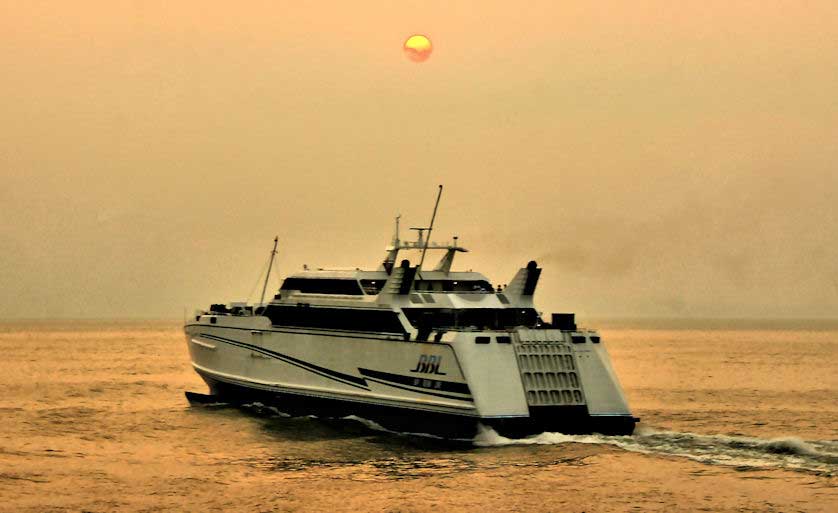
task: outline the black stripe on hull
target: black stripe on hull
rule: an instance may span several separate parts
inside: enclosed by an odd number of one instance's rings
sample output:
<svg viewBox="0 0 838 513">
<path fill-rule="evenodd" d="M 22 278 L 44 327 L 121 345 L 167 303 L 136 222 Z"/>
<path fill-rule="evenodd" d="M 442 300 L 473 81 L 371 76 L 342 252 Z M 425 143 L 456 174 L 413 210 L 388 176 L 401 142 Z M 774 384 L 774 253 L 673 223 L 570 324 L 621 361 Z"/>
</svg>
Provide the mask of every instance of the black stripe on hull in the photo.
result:
<svg viewBox="0 0 838 513">
<path fill-rule="evenodd" d="M 469 397 L 462 397 L 439 393 L 398 385 L 391 382 L 368 377 L 367 379 L 370 381 L 407 391 L 419 393 L 432 396 L 469 402 L 470 403 L 474 401 Z"/>
<path fill-rule="evenodd" d="M 445 392 L 449 392 L 470 395 L 470 389 L 466 383 L 455 382 L 432 379 L 434 375 L 424 375 L 408 376 L 367 369 L 363 368 L 359 368 L 359 372 L 364 376 L 397 383 L 409 386 L 417 386 L 422 387 L 416 383 L 425 380 L 440 384 L 438 390 Z"/>
<path fill-rule="evenodd" d="M 445 398 L 458 400 L 472 402 L 470 390 L 467 384 L 454 382 L 437 380 L 418 376 L 407 376 L 361 368 L 359 368 L 359 372 L 368 380 L 405 390 Z M 449 392 L 463 394 L 465 396 L 456 396 L 441 392 Z M 426 387 L 422 384 L 427 382 L 430 386 Z"/>
<path fill-rule="evenodd" d="M 200 334 L 199 336 L 233 345 L 266 355 L 314 373 L 354 387 L 369 391 L 368 385 L 365 379 L 325 368 L 290 356 L 250 344 L 209 334 Z"/>
<path fill-rule="evenodd" d="M 246 404 L 256 402 L 266 405 L 274 406 L 281 411 L 292 416 L 314 415 L 320 418 L 343 418 L 352 415 L 375 422 L 389 430 L 406 433 L 425 433 L 448 438 L 471 439 L 477 432 L 478 418 L 474 416 L 443 413 L 399 407 L 290 393 L 252 388 L 220 380 L 200 372 L 201 376 L 208 385 L 212 394 L 221 401 L 236 404 Z"/>
<path fill-rule="evenodd" d="M 431 396 L 470 402 L 473 401 L 467 384 L 462 383 L 434 380 L 394 374 L 366 369 L 359 369 L 360 373 L 367 378 L 354 376 L 329 369 L 280 353 L 251 344 L 210 334 L 199 334 L 196 336 L 250 350 L 290 364 L 313 373 L 353 387 L 367 391 L 371 391 L 367 380 L 408 391 Z M 457 396 L 441 393 L 437 390 L 466 394 L 467 397 Z M 426 381 L 431 381 L 431 387 L 440 386 L 431 390 L 421 384 Z"/>
<path fill-rule="evenodd" d="M 222 401 L 238 404 L 256 402 L 277 407 L 280 411 L 295 416 L 313 415 L 323 418 L 341 418 L 353 415 L 373 421 L 390 430 L 405 433 L 425 433 L 447 438 L 472 439 L 477 433 L 479 424 L 490 426 L 501 435 L 516 438 L 546 432 L 559 432 L 570 434 L 602 433 L 608 435 L 629 435 L 634 431 L 635 419 L 630 416 L 589 416 L 586 408 L 575 406 L 531 408 L 530 417 L 504 418 L 482 418 L 474 416 L 419 410 L 408 408 L 350 401 L 334 398 L 317 397 L 280 391 L 258 389 L 220 380 L 212 376 L 199 372 L 210 388 L 212 394 Z"/>
</svg>

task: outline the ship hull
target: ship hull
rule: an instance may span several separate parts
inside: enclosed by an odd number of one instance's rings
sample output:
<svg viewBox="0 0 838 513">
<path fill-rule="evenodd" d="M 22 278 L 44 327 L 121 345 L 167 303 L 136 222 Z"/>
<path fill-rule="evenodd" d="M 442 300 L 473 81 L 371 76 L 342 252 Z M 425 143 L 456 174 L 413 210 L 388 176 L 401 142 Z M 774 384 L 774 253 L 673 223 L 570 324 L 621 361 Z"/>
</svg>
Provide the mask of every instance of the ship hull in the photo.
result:
<svg viewBox="0 0 838 513">
<path fill-rule="evenodd" d="M 581 336 L 554 330 L 525 330 L 459 333 L 446 343 L 411 342 L 388 335 L 296 330 L 274 326 L 265 317 L 206 316 L 184 328 L 193 366 L 219 400 L 238 404 L 259 402 L 291 415 L 313 415 L 325 418 L 362 417 L 393 431 L 430 434 L 451 438 L 473 438 L 481 425 L 491 427 L 504 436 L 517 437 L 544 432 L 626 435 L 633 433 L 636 419 L 629 413 L 602 345 L 584 337 L 585 343 L 571 343 Z"/>
<path fill-rule="evenodd" d="M 632 435 L 635 425 L 635 418 L 629 415 L 601 416 L 591 416 L 585 407 L 575 406 L 534 408 L 529 417 L 505 418 L 485 418 L 401 407 L 358 402 L 335 398 L 318 397 L 286 391 L 275 391 L 220 379 L 199 371 L 198 373 L 208 385 L 214 400 L 237 405 L 248 405 L 257 404 L 273 407 L 284 414 L 292 416 L 314 416 L 325 419 L 341 419 L 353 417 L 371 421 L 389 431 L 412 434 L 427 434 L 450 439 L 471 440 L 480 432 L 480 426 L 489 427 L 502 436 L 517 438 L 548 432 L 556 432 L 566 434 L 581 434 L 598 433 L 608 435 Z"/>
</svg>

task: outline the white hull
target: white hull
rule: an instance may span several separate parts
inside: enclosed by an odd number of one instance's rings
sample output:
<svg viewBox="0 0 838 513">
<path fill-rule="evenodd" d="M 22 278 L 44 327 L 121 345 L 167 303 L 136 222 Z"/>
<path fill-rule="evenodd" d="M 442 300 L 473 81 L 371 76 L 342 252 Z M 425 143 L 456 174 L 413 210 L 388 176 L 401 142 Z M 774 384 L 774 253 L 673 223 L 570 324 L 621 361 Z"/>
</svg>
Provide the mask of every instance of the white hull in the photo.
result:
<svg viewBox="0 0 838 513">
<path fill-rule="evenodd" d="M 268 400 L 291 412 L 331 415 L 357 414 L 402 430 L 469 436 L 481 422 L 514 435 L 542 431 L 631 433 L 635 424 L 616 379 L 604 347 L 596 333 L 524 328 L 499 331 L 460 331 L 440 342 L 406 341 L 394 335 L 272 326 L 269 318 L 261 316 L 202 315 L 184 328 L 194 369 L 207 381 L 213 393 L 235 401 Z"/>
</svg>

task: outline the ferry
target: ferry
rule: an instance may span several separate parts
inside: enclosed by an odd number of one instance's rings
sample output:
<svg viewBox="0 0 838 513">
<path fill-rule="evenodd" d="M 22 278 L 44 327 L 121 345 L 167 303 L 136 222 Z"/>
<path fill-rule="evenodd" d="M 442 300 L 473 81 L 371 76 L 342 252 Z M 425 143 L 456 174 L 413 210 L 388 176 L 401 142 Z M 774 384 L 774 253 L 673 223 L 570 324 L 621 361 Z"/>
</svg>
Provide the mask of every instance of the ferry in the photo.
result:
<svg viewBox="0 0 838 513">
<path fill-rule="evenodd" d="M 573 313 L 553 313 L 548 320 L 534 308 L 534 295 L 542 270 L 534 260 L 518 270 L 507 285 L 494 285 L 479 272 L 453 270 L 454 256 L 467 251 L 456 237 L 445 243 L 430 242 L 441 191 L 441 185 L 429 226 L 415 229 L 416 241 L 401 241 L 398 223 L 383 260 L 375 270 L 307 269 L 287 276 L 271 300 L 264 302 L 267 275 L 259 304 L 219 303 L 195 314 L 184 329 L 193 368 L 209 386 L 209 396 L 187 392 L 190 400 L 269 405 L 291 415 L 313 415 L 323 418 L 362 417 L 397 432 L 424 433 L 451 438 L 473 438 L 481 425 L 491 427 L 503 436 L 519 437 L 544 432 L 631 435 L 638 420 L 630 410 L 599 332 L 577 327 Z M 427 270 L 423 264 L 428 252 L 442 252 L 438 262 Z M 399 257 L 408 252 L 421 255 L 417 264 Z M 276 254 L 275 238 L 268 273 Z"/>
</svg>

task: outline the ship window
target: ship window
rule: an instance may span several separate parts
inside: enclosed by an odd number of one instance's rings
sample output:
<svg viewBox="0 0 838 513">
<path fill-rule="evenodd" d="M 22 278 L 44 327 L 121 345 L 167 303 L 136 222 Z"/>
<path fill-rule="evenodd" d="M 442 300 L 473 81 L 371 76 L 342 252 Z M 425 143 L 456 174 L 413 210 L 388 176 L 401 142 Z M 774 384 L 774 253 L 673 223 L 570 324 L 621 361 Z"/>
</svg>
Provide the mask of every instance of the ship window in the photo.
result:
<svg viewBox="0 0 838 513">
<path fill-rule="evenodd" d="M 503 304 L 510 304 L 510 302 L 507 297 L 503 294 L 502 293 L 498 293 L 497 296 L 499 301 Z"/>
<path fill-rule="evenodd" d="M 212 324 L 216 324 L 217 322 L 217 318 L 215 317 L 210 317 L 210 323 Z"/>
<path fill-rule="evenodd" d="M 428 303 L 434 303 L 436 302 L 432 294 L 427 293 L 423 293 L 422 296 L 423 299 Z"/>
<path fill-rule="evenodd" d="M 357 280 L 353 279 L 311 278 L 287 278 L 283 283 L 281 290 L 297 290 L 303 293 L 331 294 L 354 295 L 362 295 L 363 292 Z"/>
<path fill-rule="evenodd" d="M 494 289 L 490 283 L 484 280 L 473 281 L 461 282 L 458 290 L 464 291 L 477 292 L 494 292 Z"/>
<path fill-rule="evenodd" d="M 416 282 L 415 286 L 416 290 L 423 291 L 436 291 L 461 293 L 466 292 L 494 292 L 494 289 L 489 282 L 482 280 L 422 280 Z"/>
<path fill-rule="evenodd" d="M 228 313 L 229 311 L 226 306 L 225 304 L 212 304 L 210 308 L 210 312 L 213 313 Z"/>
<path fill-rule="evenodd" d="M 420 323 L 431 328 L 456 328 L 491 329 L 506 329 L 519 326 L 534 327 L 540 322 L 537 312 L 533 309 L 474 308 L 460 309 L 434 308 L 405 308 L 403 311 L 412 325 L 418 327 Z"/>
<path fill-rule="evenodd" d="M 498 336 L 496 339 L 498 343 L 505 344 L 510 344 L 511 342 L 511 337 L 507 336 Z"/>
<path fill-rule="evenodd" d="M 444 282 L 436 281 L 428 281 L 422 280 L 415 283 L 415 289 L 419 291 L 444 291 Z"/>
<path fill-rule="evenodd" d="M 422 297 L 418 294 L 410 294 L 410 301 L 413 303 L 418 304 L 422 304 Z"/>
<path fill-rule="evenodd" d="M 489 344 L 491 340 L 491 337 L 487 336 L 479 336 L 475 337 L 475 343 L 480 344 Z"/>
<path fill-rule="evenodd" d="M 477 280 L 461 281 L 442 281 L 443 290 L 447 292 L 494 292 L 494 288 L 486 280 Z"/>
<path fill-rule="evenodd" d="M 592 343 L 600 343 L 600 337 L 598 336 L 591 336 L 590 339 Z"/>
<path fill-rule="evenodd" d="M 576 344 L 585 343 L 586 340 L 584 336 L 578 335 L 573 335 L 571 338 L 573 343 Z"/>
<path fill-rule="evenodd" d="M 264 314 L 270 318 L 273 325 L 281 326 L 335 330 L 393 333 L 405 333 L 396 311 L 369 309 L 316 307 L 307 304 L 303 306 L 268 305 Z"/>
<path fill-rule="evenodd" d="M 378 295 L 386 282 L 386 280 L 382 279 L 374 280 L 366 279 L 360 281 L 362 287 L 365 294 L 370 295 Z"/>
</svg>

